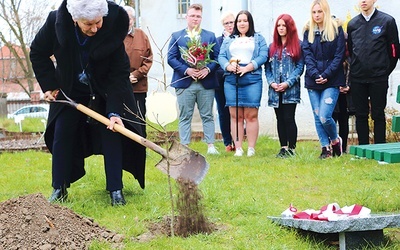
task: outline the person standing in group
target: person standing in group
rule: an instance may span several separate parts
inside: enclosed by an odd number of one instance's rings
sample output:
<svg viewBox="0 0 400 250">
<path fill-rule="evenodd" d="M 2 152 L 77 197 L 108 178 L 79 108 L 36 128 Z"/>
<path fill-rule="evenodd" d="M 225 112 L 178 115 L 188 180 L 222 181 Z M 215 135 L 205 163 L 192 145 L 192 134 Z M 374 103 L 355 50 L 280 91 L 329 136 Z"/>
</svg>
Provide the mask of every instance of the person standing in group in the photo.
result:
<svg viewBox="0 0 400 250">
<path fill-rule="evenodd" d="M 135 100 L 129 80 L 129 60 L 125 51 L 123 41 L 127 33 L 129 20 L 127 13 L 124 9 L 111 1 L 99 0 L 84 1 L 80 0 L 64 0 L 58 10 L 51 12 L 46 21 L 33 40 L 31 47 L 30 57 L 36 77 L 44 93 L 45 100 L 51 103 L 45 137 L 46 144 L 52 154 L 52 182 L 53 190 L 49 202 L 64 201 L 67 197 L 70 184 L 81 178 L 85 174 L 84 165 L 84 158 L 94 154 L 104 154 L 106 181 L 106 189 L 110 195 L 112 205 L 125 205 L 125 201 L 122 191 L 123 186 L 122 179 L 123 169 L 131 172 L 138 181 L 141 187 L 144 188 L 145 153 L 145 147 L 113 131 L 114 125 L 118 124 L 126 127 L 138 134 L 142 134 L 141 127 L 137 125 L 139 121 L 135 116 L 124 109 L 125 104 L 132 112 L 137 113 Z M 77 102 L 94 108 L 94 100 L 96 104 L 96 110 L 101 114 L 109 117 L 110 122 L 107 127 L 99 123 L 93 124 L 86 115 L 74 108 L 56 101 L 67 98 L 57 91 L 62 89 L 68 96 Z M 122 122 L 121 118 L 125 118 L 131 122 Z M 54 55 L 56 64 L 50 59 Z"/>
<path fill-rule="evenodd" d="M 376 0 L 359 0 L 359 6 L 362 12 L 349 22 L 347 27 L 348 39 L 348 47 L 351 60 L 350 71 L 350 77 L 352 92 L 352 97 L 356 112 L 356 127 L 359 144 L 369 144 L 369 115 L 371 110 L 371 117 L 373 121 L 373 135 L 374 143 L 386 143 L 386 122 L 385 111 L 387 100 L 388 80 L 389 76 L 396 66 L 398 55 L 398 43 L 399 45 L 398 31 L 395 19 L 391 16 L 381 11 L 377 10 L 374 6 Z"/>
<path fill-rule="evenodd" d="M 265 65 L 266 77 L 269 85 L 268 94 L 268 105 L 274 108 L 277 121 L 277 129 L 281 148 L 279 152 L 276 156 L 279 158 L 287 158 L 295 155 L 295 151 L 297 139 L 297 127 L 295 119 L 295 112 L 297 103 L 300 103 L 300 78 L 304 70 L 304 62 L 301 50 L 301 42 L 299 39 L 296 25 L 292 17 L 287 14 L 281 14 L 276 21 L 273 36 L 273 41 L 269 47 L 269 59 Z"/>
<path fill-rule="evenodd" d="M 124 8 L 127 12 L 129 17 L 129 26 L 128 33 L 124 41 L 125 49 L 130 61 L 130 81 L 133 87 L 134 95 L 138 105 L 139 116 L 142 120 L 142 130 L 146 136 L 146 100 L 148 88 L 148 80 L 147 75 L 152 65 L 153 61 L 153 55 L 151 47 L 150 42 L 146 34 L 140 29 L 134 27 L 135 23 L 135 9 L 130 6 L 124 6 Z"/>
<path fill-rule="evenodd" d="M 232 138 L 231 131 L 230 116 L 229 109 L 226 105 L 226 102 L 224 90 L 224 70 L 219 66 L 216 72 L 219 87 L 215 91 L 215 99 L 217 104 L 217 108 L 219 117 L 220 128 L 223 139 L 224 144 L 227 152 L 235 151 L 235 146 Z M 234 28 L 235 14 L 229 11 L 221 15 L 221 20 L 224 30 L 222 36 L 217 37 L 218 44 L 222 46 L 223 38 L 228 37 L 232 34 Z"/>
<path fill-rule="evenodd" d="M 319 159 L 329 158 L 332 156 L 341 156 L 342 152 L 342 139 L 338 136 L 336 124 L 332 117 L 333 112 L 339 95 L 339 86 L 345 86 L 345 79 L 343 65 L 345 57 L 345 39 L 343 29 L 331 15 L 329 5 L 326 0 L 314 0 L 311 5 L 311 17 L 304 29 L 304 36 L 302 44 L 302 48 L 306 67 L 305 82 L 313 112 L 316 129 L 322 149 Z"/>
<path fill-rule="evenodd" d="M 196 102 L 202 121 L 205 141 L 208 145 L 207 154 L 220 154 L 214 146 L 215 136 L 215 129 L 213 113 L 213 107 L 215 90 L 218 86 L 215 73 L 218 65 L 216 61 L 219 51 L 219 46 L 213 32 L 200 28 L 203 12 L 203 8 L 201 4 L 193 4 L 188 7 L 186 18 L 187 22 L 187 28 L 173 33 L 169 44 L 168 55 L 168 64 L 172 67 L 173 71 L 172 82 L 171 86 L 175 88 L 179 109 L 179 134 L 181 143 L 185 145 L 189 145 L 191 138 L 191 125 L 194 109 Z M 208 54 L 203 54 L 194 56 L 193 52 L 201 47 L 200 51 L 206 50 Z"/>
<path fill-rule="evenodd" d="M 264 37 L 259 33 L 255 32 L 254 23 L 251 13 L 246 10 L 241 10 L 236 17 L 234 28 L 232 35 L 228 38 L 224 39 L 218 59 L 220 65 L 225 71 L 225 79 L 224 88 L 226 100 L 226 104 L 229 108 L 231 119 L 231 129 L 236 149 L 235 156 L 242 156 L 244 152 L 242 146 L 244 135 L 244 126 L 246 123 L 246 134 L 248 142 L 248 147 L 247 156 L 251 156 L 255 155 L 255 147 L 258 137 L 259 130 L 258 111 L 260 104 L 262 92 L 262 67 L 268 58 L 268 47 Z"/>
</svg>

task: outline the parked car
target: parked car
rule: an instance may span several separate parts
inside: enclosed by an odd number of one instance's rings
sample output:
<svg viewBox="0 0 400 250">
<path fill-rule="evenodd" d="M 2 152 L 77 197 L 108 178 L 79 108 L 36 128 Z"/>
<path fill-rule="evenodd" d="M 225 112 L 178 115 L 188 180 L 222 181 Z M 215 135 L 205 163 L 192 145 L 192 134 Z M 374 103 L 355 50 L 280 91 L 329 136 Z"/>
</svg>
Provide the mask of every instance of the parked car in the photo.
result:
<svg viewBox="0 0 400 250">
<path fill-rule="evenodd" d="M 13 113 L 8 115 L 7 117 L 10 119 L 14 119 L 16 116 L 20 116 L 22 118 L 30 117 L 37 118 L 46 118 L 48 117 L 49 109 L 49 104 L 40 104 L 36 105 L 28 105 L 23 107 L 19 109 Z"/>
</svg>

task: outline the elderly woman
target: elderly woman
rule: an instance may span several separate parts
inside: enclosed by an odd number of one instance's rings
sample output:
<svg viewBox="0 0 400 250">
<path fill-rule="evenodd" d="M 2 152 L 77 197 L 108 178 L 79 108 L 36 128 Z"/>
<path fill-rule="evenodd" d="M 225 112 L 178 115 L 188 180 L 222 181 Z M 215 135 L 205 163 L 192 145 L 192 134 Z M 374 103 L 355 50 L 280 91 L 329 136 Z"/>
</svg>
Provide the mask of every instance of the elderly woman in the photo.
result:
<svg viewBox="0 0 400 250">
<path fill-rule="evenodd" d="M 217 89 L 215 89 L 215 98 L 217 106 L 218 113 L 219 123 L 224 145 L 225 145 L 226 152 L 235 151 L 235 146 L 231 134 L 231 129 L 229 107 L 225 106 L 226 102 L 224 90 L 224 71 L 219 65 L 216 72 L 217 80 L 219 85 Z M 220 19 L 224 29 L 222 35 L 217 37 L 217 41 L 221 46 L 224 38 L 229 37 L 233 31 L 234 27 L 235 15 L 233 12 L 229 11 L 222 14 Z"/>
<path fill-rule="evenodd" d="M 115 123 L 124 126 L 142 135 L 141 127 L 132 122 L 122 122 L 122 118 L 132 121 L 137 121 L 134 115 L 124 109 L 124 103 L 134 113 L 138 113 L 129 79 L 129 61 L 124 48 L 123 41 L 127 33 L 129 21 L 128 15 L 124 9 L 110 1 L 102 0 L 64 0 L 58 10 L 51 12 L 32 43 L 30 56 L 35 74 L 45 96 L 45 100 L 51 103 L 45 138 L 46 144 L 52 154 L 52 185 L 54 189 L 49 202 L 64 201 L 68 195 L 67 188 L 74 182 L 84 176 L 84 158 L 94 154 L 102 154 L 104 158 L 106 181 L 106 188 L 110 194 L 112 205 L 125 205 L 125 201 L 122 191 L 122 173 L 124 169 L 132 173 L 138 181 L 141 187 L 144 188 L 145 148 L 119 134 L 112 131 Z M 55 102 L 66 97 L 56 93 L 61 89 L 70 97 L 81 104 L 92 106 L 100 113 L 110 118 L 110 123 L 108 127 L 91 122 L 86 115 L 71 107 Z M 51 58 L 52 54 L 56 60 L 56 67 Z"/>
</svg>

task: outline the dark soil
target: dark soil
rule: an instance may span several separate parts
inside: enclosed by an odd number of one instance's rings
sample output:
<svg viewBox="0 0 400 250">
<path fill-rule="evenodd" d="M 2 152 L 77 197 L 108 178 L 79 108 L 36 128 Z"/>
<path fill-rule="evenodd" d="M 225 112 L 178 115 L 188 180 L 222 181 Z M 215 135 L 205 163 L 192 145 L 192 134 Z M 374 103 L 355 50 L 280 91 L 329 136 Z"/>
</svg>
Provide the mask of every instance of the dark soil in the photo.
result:
<svg viewBox="0 0 400 250">
<path fill-rule="evenodd" d="M 113 243 L 115 248 L 119 248 L 124 237 L 121 235 L 101 227 L 91 219 L 80 216 L 69 209 L 55 204 L 50 204 L 42 194 L 32 194 L 25 196 L 8 200 L 0 204 L 0 249 L 38 249 L 42 250 L 61 249 L 88 249 L 89 243 L 94 240 L 102 240 Z"/>
</svg>

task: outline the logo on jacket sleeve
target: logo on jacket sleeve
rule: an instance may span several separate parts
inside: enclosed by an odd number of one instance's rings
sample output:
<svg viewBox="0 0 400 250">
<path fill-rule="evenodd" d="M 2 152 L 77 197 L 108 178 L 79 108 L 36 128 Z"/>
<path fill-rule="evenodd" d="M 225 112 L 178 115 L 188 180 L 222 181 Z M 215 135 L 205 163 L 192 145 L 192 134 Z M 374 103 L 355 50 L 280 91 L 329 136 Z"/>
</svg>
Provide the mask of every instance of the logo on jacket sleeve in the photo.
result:
<svg viewBox="0 0 400 250">
<path fill-rule="evenodd" d="M 376 35 L 381 33 L 382 31 L 383 26 L 376 26 L 372 28 L 372 34 Z"/>
</svg>

